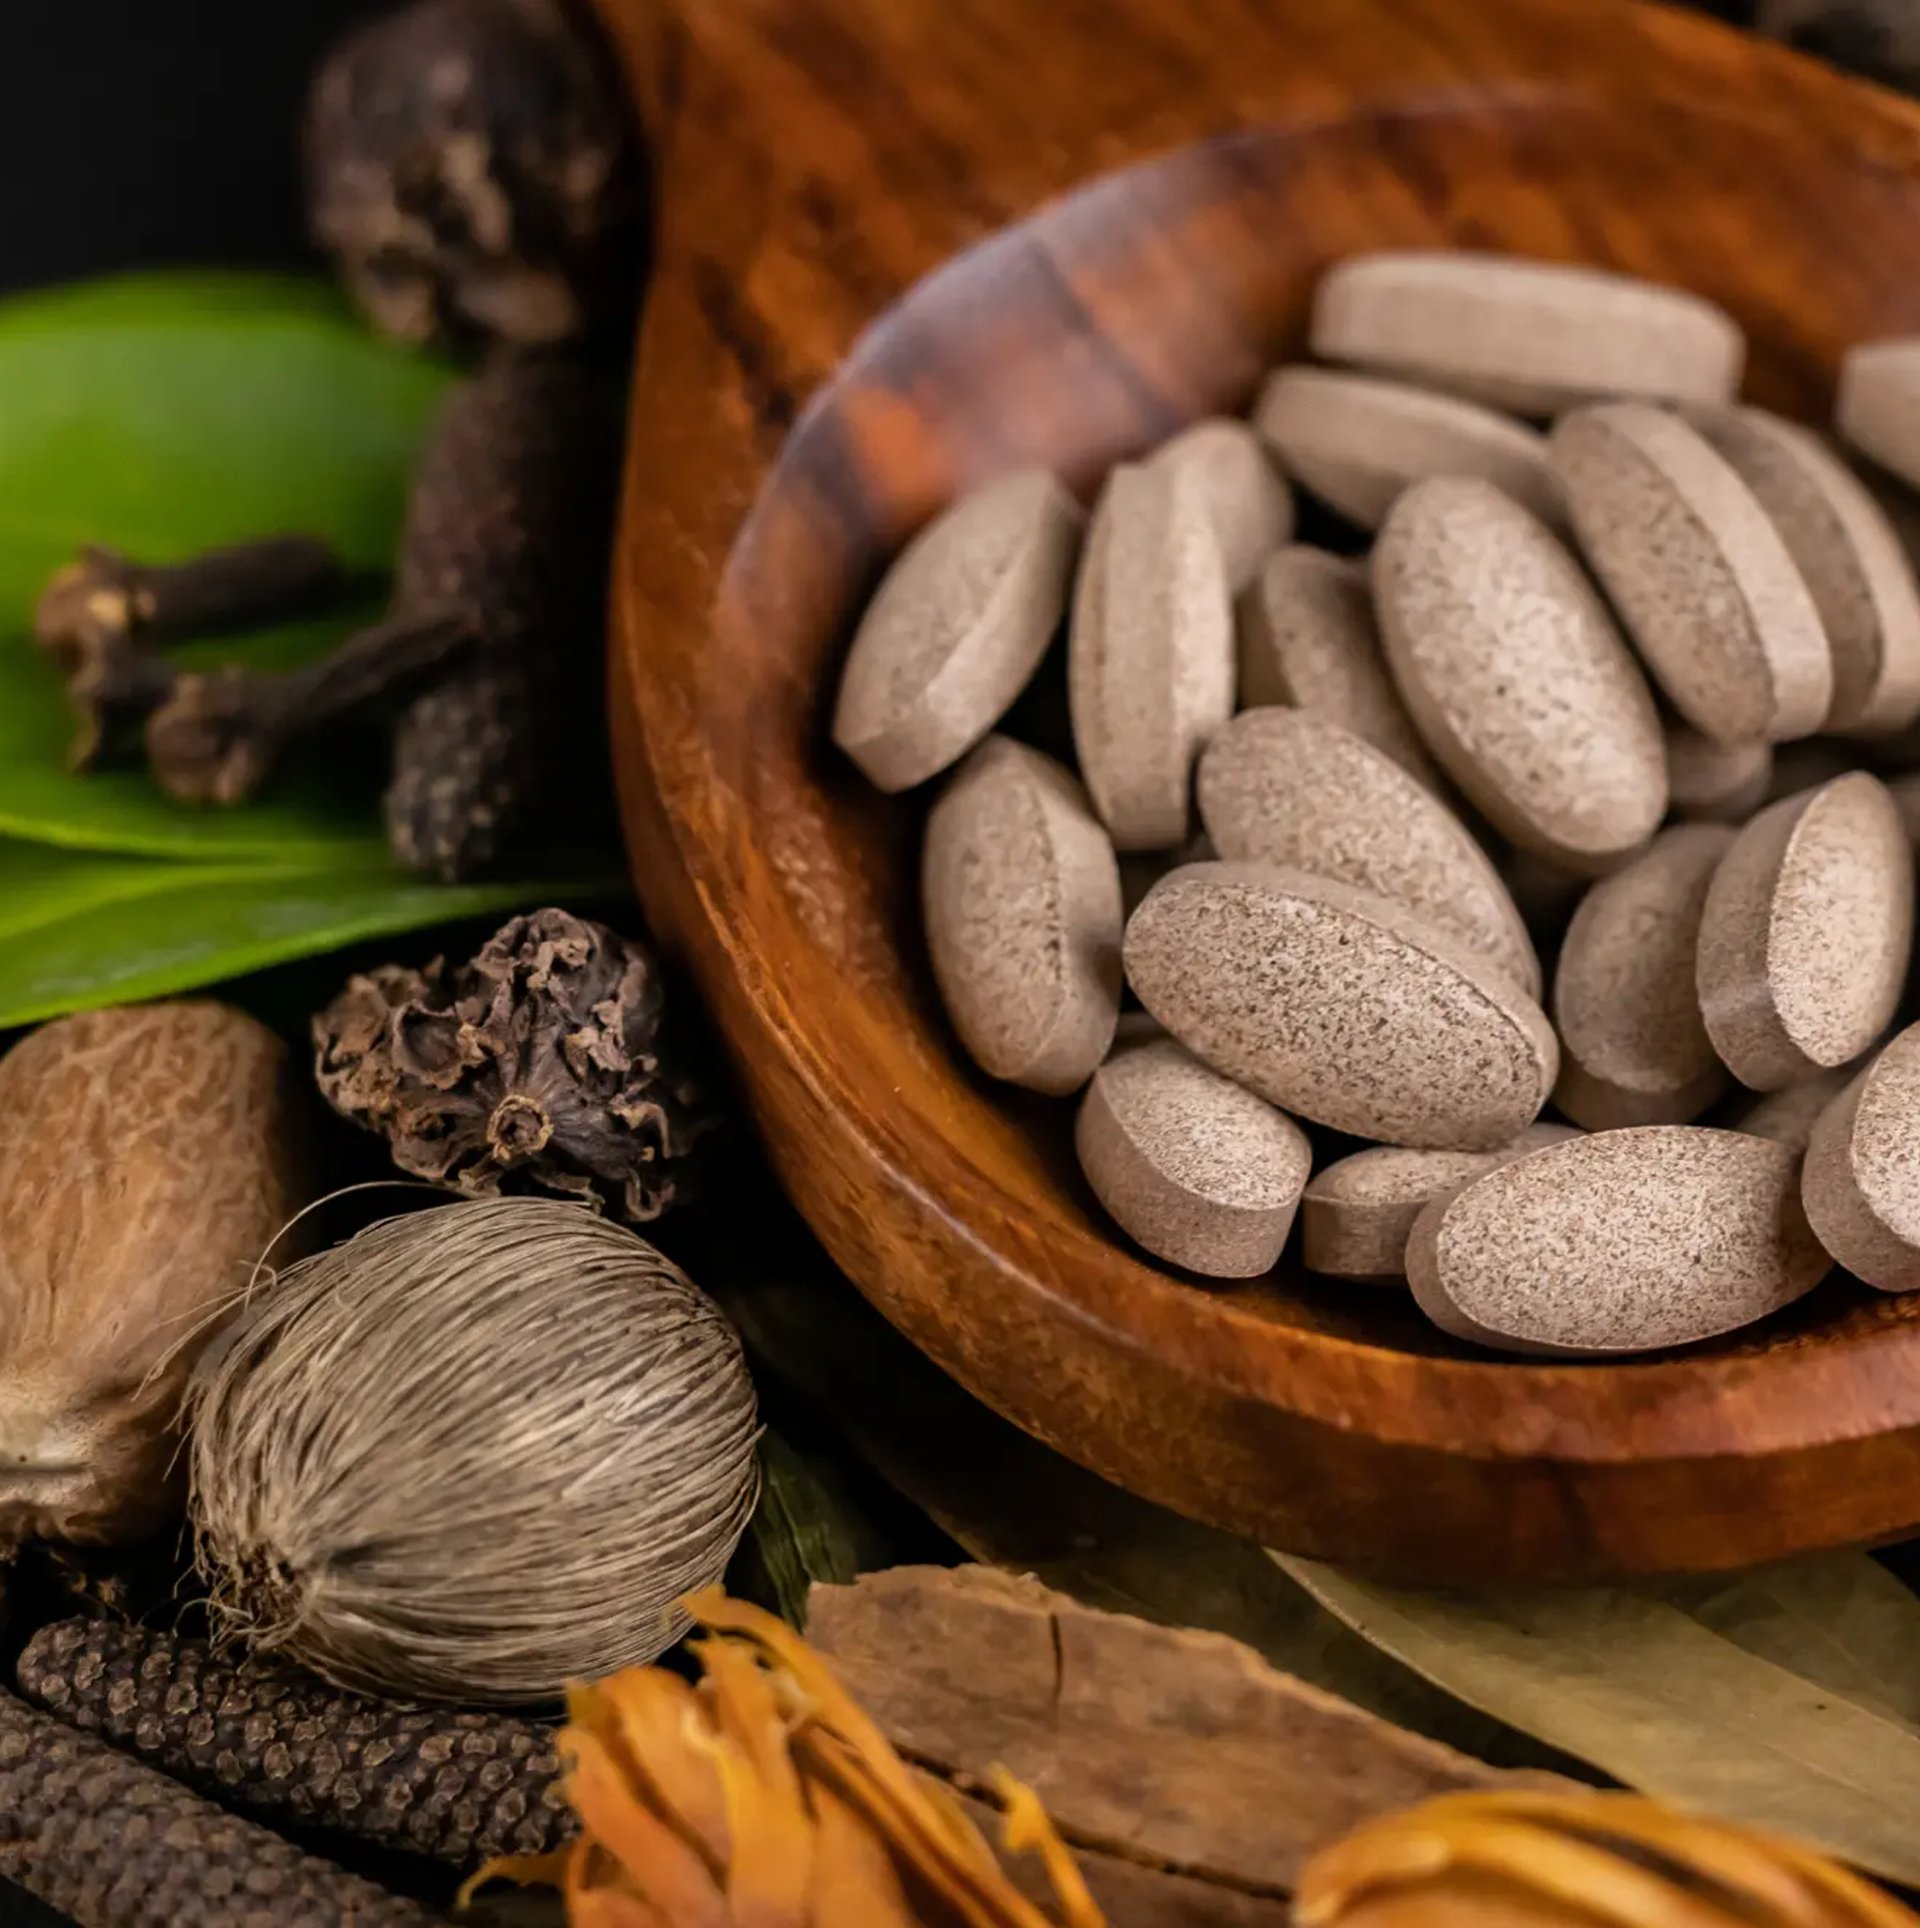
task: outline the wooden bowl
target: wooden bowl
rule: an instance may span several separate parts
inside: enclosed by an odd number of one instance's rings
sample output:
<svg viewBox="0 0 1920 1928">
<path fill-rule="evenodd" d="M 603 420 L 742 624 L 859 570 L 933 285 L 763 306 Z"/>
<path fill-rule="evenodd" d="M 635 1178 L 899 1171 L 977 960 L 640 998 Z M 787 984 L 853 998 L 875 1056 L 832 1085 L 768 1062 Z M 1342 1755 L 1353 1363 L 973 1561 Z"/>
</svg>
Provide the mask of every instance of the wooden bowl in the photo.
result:
<svg viewBox="0 0 1920 1928">
<path fill-rule="evenodd" d="M 1822 420 L 1838 355 L 1855 338 L 1920 328 L 1920 119 L 1908 106 L 1691 17 L 1588 0 L 1052 0 L 766 0 L 737 5 L 606 0 L 655 151 L 660 226 L 637 372 L 611 693 L 630 851 L 646 906 L 709 995 L 784 1183 L 837 1261 L 893 1323 L 976 1394 L 1047 1442 L 1145 1496 L 1279 1547 L 1429 1581 L 1537 1581 L 1724 1567 L 1910 1531 L 1920 1520 L 1920 1304 L 1837 1283 L 1756 1335 L 1635 1364 L 1541 1366 L 1468 1353 L 1431 1331 L 1398 1292 L 1309 1279 L 1289 1264 L 1257 1285 L 1211 1289 L 1145 1264 L 1097 1210 L 1070 1156 L 1071 1105 L 1031 1101 L 970 1071 L 932 997 L 914 899 L 921 798 L 881 800 L 829 746 L 825 725 L 849 626 L 886 556 L 953 494 L 1013 465 L 1047 462 L 1087 490 L 1106 467 L 1203 412 L 1242 406 L 1266 367 L 1297 350 L 1311 288 L 1329 261 L 1369 247 L 1455 245 L 1606 264 L 1694 288 L 1732 308 L 1751 332 L 1753 397 Z"/>
</svg>

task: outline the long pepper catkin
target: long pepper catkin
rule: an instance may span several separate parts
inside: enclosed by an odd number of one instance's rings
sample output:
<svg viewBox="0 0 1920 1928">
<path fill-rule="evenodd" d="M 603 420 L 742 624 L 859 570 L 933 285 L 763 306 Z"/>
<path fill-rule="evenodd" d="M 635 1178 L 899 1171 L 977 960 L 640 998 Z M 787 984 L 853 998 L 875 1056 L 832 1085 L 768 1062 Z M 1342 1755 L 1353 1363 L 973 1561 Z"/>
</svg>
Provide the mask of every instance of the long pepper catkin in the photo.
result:
<svg viewBox="0 0 1920 1928">
<path fill-rule="evenodd" d="M 153 1768 L 0 1693 L 0 1873 L 87 1928 L 423 1928 L 434 1919 L 424 1908 L 305 1852 L 264 1827 L 225 1812 Z"/>
<path fill-rule="evenodd" d="M 20 1691 L 32 1702 L 221 1801 L 262 1815 L 345 1831 L 375 1842 L 463 1865 L 491 1856 L 548 1852 L 572 1836 L 577 1824 L 562 1790 L 562 1768 L 551 1729 L 510 1715 L 421 1708 L 338 1691 L 294 1668 L 261 1660 L 226 1660 L 202 1643 L 151 1629 L 72 1619 L 43 1628 L 30 1640 L 17 1667 Z"/>
</svg>

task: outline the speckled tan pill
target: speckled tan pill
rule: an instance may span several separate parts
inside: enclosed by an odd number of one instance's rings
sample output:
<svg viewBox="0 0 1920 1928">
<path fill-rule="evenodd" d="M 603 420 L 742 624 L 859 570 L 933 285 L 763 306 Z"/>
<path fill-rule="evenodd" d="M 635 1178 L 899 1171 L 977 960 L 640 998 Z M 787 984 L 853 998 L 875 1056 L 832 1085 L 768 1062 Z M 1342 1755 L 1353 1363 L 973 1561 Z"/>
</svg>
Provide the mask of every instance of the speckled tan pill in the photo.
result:
<svg viewBox="0 0 1920 1928">
<path fill-rule="evenodd" d="M 1729 1121 L 1729 1128 L 1768 1138 L 1797 1153 L 1804 1153 L 1820 1115 L 1857 1074 L 1857 1065 L 1851 1063 L 1818 1073 L 1745 1104 Z"/>
<path fill-rule="evenodd" d="M 1743 407 L 1697 412 L 1693 424 L 1747 484 L 1780 535 L 1816 606 L 1832 655 L 1832 694 L 1822 728 L 1875 735 L 1900 730 L 1920 715 L 1920 595 L 1898 536 L 1866 487 L 1810 430 L 1758 408 Z"/>
<path fill-rule="evenodd" d="M 997 735 L 984 742 L 957 771 L 928 817 L 922 863 L 922 906 L 931 960 L 944 1005 L 969 1052 L 991 1075 L 1057 1095 L 1077 1090 L 1104 1059 L 1114 1034 L 1120 994 L 1121 896 L 1115 855 L 1080 786 L 1060 765 L 1036 751 Z"/>
<path fill-rule="evenodd" d="M 1329 270 L 1318 287 L 1311 323 L 1311 348 L 1325 358 L 1377 368 L 1527 414 L 1548 415 L 1579 401 L 1618 394 L 1707 403 L 1729 400 L 1738 389 L 1746 354 L 1743 333 L 1726 312 L 1691 293 L 1599 270 L 1459 250 L 1358 255 Z"/>
<path fill-rule="evenodd" d="M 1737 1078 L 1754 1090 L 1772 1091 L 1854 1058 L 1868 1047 L 1892 1019 L 1905 981 L 1914 918 L 1914 857 L 1895 803 L 1884 785 L 1867 773 L 1856 772 L 1769 806 L 1740 831 L 1710 884 L 1700 931 L 1696 979 L 1704 1020 L 1716 1050 Z"/>
<path fill-rule="evenodd" d="M 1774 750 L 1765 740 L 1734 744 L 1717 743 L 1676 719 L 1668 719 L 1665 732 L 1669 797 L 1672 814 L 1681 819 L 1741 823 L 1765 802 L 1774 766 Z"/>
<path fill-rule="evenodd" d="M 1301 1263 L 1316 1274 L 1382 1282 L 1404 1278 L 1407 1241 L 1414 1223 L 1426 1204 L 1503 1163 L 1579 1133 L 1573 1127 L 1555 1123 L 1532 1124 L 1508 1145 L 1489 1152 L 1450 1152 L 1379 1146 L 1349 1155 L 1314 1175 L 1301 1196 Z"/>
<path fill-rule="evenodd" d="M 1836 425 L 1840 434 L 1852 445 L 1913 486 L 1920 487 L 1920 335 L 1856 344 L 1842 358 L 1836 406 Z"/>
<path fill-rule="evenodd" d="M 1407 1245 L 1408 1279 L 1418 1303 L 1435 1323 L 1457 1336 L 1518 1353 L 1598 1357 L 1688 1344 L 1750 1324 L 1803 1296 L 1831 1269 L 1799 1202 L 1797 1155 L 1770 1141 L 1741 1133 L 1678 1124 L 1601 1132 L 1531 1152 L 1427 1206 L 1416 1221 Z"/>
<path fill-rule="evenodd" d="M 1196 1056 L 1290 1113 L 1373 1140 L 1444 1149 L 1488 1149 L 1507 1142 L 1538 1114 L 1557 1072 L 1557 1045 L 1543 1014 L 1505 974 L 1386 901 L 1343 885 L 1274 866 L 1223 862 L 1178 870 L 1156 886 L 1128 923 L 1124 944 L 1126 976 L 1145 1007 Z"/>
<path fill-rule="evenodd" d="M 1230 591 L 1236 593 L 1255 577 L 1265 560 L 1291 537 L 1294 523 L 1292 492 L 1252 427 L 1235 417 L 1210 417 L 1195 423 L 1158 448 L 1148 466 L 1186 469 L 1203 493 L 1220 546 Z"/>
<path fill-rule="evenodd" d="M 1083 1172 L 1106 1210 L 1142 1247 L 1173 1264 L 1209 1277 L 1256 1277 L 1272 1268 L 1286 1241 L 1312 1160 L 1306 1135 L 1283 1112 L 1201 1063 L 1174 1040 L 1163 1039 L 1120 1050 L 1095 1074 L 1079 1109 L 1075 1140 Z"/>
<path fill-rule="evenodd" d="M 1546 521 L 1559 521 L 1563 509 L 1542 436 L 1536 430 L 1479 404 L 1401 383 L 1329 369 L 1301 366 L 1280 369 L 1269 380 L 1255 409 L 1254 424 L 1295 478 L 1333 508 L 1364 528 L 1376 529 L 1405 487 L 1435 473 L 1477 475 L 1497 485 Z"/>
<path fill-rule="evenodd" d="M 1888 1293 L 1920 1289 L 1920 1025 L 1902 1030 L 1821 1114 L 1810 1136 L 1802 1178 L 1803 1203 L 1814 1231 L 1831 1257 L 1864 1282 Z"/>
<path fill-rule="evenodd" d="M 1493 486 L 1475 478 L 1435 477 L 1414 485 L 1395 503 L 1373 551 L 1372 580 L 1389 666 L 1427 745 L 1469 798 L 1508 838 L 1568 868 L 1590 872 L 1607 868 L 1651 837 L 1666 809 L 1665 753 L 1659 716 L 1641 670 L 1579 564 L 1546 526 Z"/>
<path fill-rule="evenodd" d="M 1736 833 L 1719 823 L 1670 827 L 1635 861 L 1590 887 L 1568 926 L 1555 973 L 1552 1010 L 1561 1041 L 1562 1062 L 1553 1100 L 1567 1117 L 1590 1130 L 1693 1121 L 1725 1090 L 1727 1077 L 1702 1020 L 1695 982 L 1696 939 L 1711 879 Z"/>
<path fill-rule="evenodd" d="M 1234 662 L 1231 602 L 1205 491 L 1190 469 L 1122 464 L 1111 472 L 1096 509 L 1082 559 L 1069 642 L 1069 697 L 1076 754 L 1096 809 L 1121 851 L 1173 848 L 1188 835 L 1192 763 L 1204 741 L 1233 709 Z"/>
<path fill-rule="evenodd" d="M 1385 754 L 1327 717 L 1303 710 L 1266 708 L 1244 711 L 1213 735 L 1199 762 L 1196 787 L 1200 815 L 1219 858 L 1277 864 L 1347 884 L 1396 903 L 1508 974 L 1533 999 L 1541 995 L 1541 969 L 1524 925 L 1498 874 L 1472 834 L 1447 807 Z"/>
<path fill-rule="evenodd" d="M 1745 481 L 1699 432 L 1676 416 L 1642 403 L 1618 403 L 1574 411 L 1556 425 L 1549 441 L 1576 535 L 1653 675 L 1687 723 L 1718 741 L 1788 740 L 1819 728 L 1833 697 L 1833 659 L 1814 601 L 1780 534 Z"/>
<path fill-rule="evenodd" d="M 1419 781 L 1437 793 L 1445 784 L 1393 684 L 1383 657 L 1365 565 L 1303 544 L 1279 549 L 1238 601 L 1239 693 L 1243 707 L 1287 705 L 1325 715 L 1384 751 Z"/>
<path fill-rule="evenodd" d="M 919 533 L 888 571 L 859 625 L 843 672 L 832 737 L 876 786 L 892 793 L 918 784 L 952 764 L 991 730 L 1029 681 L 1062 619 L 1083 523 L 1080 508 L 1052 474 L 1030 469 L 1008 475 L 961 498 Z"/>
</svg>

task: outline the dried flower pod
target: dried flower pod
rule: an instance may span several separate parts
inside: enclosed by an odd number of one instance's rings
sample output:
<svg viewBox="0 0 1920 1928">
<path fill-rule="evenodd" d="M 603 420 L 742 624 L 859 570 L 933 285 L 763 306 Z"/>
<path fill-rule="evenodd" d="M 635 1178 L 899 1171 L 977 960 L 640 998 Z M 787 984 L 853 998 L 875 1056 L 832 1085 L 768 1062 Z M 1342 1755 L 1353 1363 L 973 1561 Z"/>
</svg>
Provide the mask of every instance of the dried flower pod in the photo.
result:
<svg viewBox="0 0 1920 1928">
<path fill-rule="evenodd" d="M 711 1636 L 694 1648 L 705 1674 L 697 1687 L 665 1669 L 632 1669 L 573 1691 L 561 1748 L 574 1765 L 568 1788 L 584 1826 L 578 1842 L 555 1855 L 511 1858 L 482 1870 L 468 1890 L 496 1877 L 563 1887 L 574 1921 L 657 1923 L 664 1928 L 737 1928 L 772 1921 L 807 1928 L 1104 1928 L 1078 1867 L 1034 1793 L 1004 1773 L 995 1777 L 1010 1849 L 1037 1852 L 1052 1910 L 1025 1899 L 947 1786 L 912 1769 L 805 1640 L 772 1615 L 713 1590 L 688 1603 Z"/>
<path fill-rule="evenodd" d="M 0 1873 L 89 1928 L 397 1928 L 425 1928 L 434 1918 L 422 1907 L 302 1851 L 273 1832 L 229 1814 L 157 1772 L 7 1695 L 0 1695 Z"/>
<path fill-rule="evenodd" d="M 387 1137 L 400 1169 L 481 1196 L 528 1184 L 584 1200 L 632 1222 L 651 1222 L 680 1198 L 714 1115 L 687 1065 L 684 1043 L 664 1029 L 666 998 L 661 969 L 648 947 L 555 908 L 513 919 L 466 965 L 450 970 L 437 961 L 423 973 L 390 966 L 356 978 L 313 1024 L 319 1089 L 338 1112 Z"/>
<path fill-rule="evenodd" d="M 185 1001 L 79 1014 L 40 1027 L 0 1060 L 0 1545 L 37 1535 L 84 1541 L 128 1541 L 154 1530 L 179 1504 L 176 1417 L 194 1357 L 251 1282 L 257 1262 L 303 1202 L 283 1046 L 250 1016 L 212 1001 Z"/>
<path fill-rule="evenodd" d="M 684 1596 L 721 1575 L 758 1495 L 756 1402 L 737 1336 L 719 1308 L 644 1240 L 573 1203 L 499 1198 L 451 1204 L 382 1223 L 292 1269 L 250 1307 L 196 1372 L 191 1398 L 191 1510 L 216 1628 L 293 1659 L 342 1687 L 403 1698 L 510 1705 L 558 1698 L 566 1682 L 655 1658 L 685 1630 Z"/>
<path fill-rule="evenodd" d="M 318 239 L 337 254 L 346 283 L 377 326 L 406 340 L 483 335 L 521 342 L 552 343 L 584 334 L 622 313 L 637 275 L 638 186 L 626 115 L 602 49 L 562 0 L 419 0 L 353 34 L 331 54 L 316 79 L 309 109 L 307 152 L 311 220 Z"/>
<path fill-rule="evenodd" d="M 1366 1824 L 1310 1861 L 1296 1891 L 1295 1918 L 1300 1928 L 1720 1928 L 1920 1928 L 1920 1919 L 1879 1890 L 1805 1846 L 1732 1825 L 1680 1814 L 1649 1800 L 1622 1794 L 1549 1795 L 1513 1792 L 1449 1795 Z"/>
<path fill-rule="evenodd" d="M 44 1627 L 30 1639 L 17 1666 L 18 1688 L 27 1699 L 76 1727 L 146 1761 L 210 1797 L 273 1820 L 322 1826 L 463 1866 L 490 1855 L 550 1852 L 572 1837 L 578 1826 L 562 1790 L 562 1766 L 551 1728 L 510 1715 L 424 1708 L 341 1692 L 288 1665 L 222 1658 L 206 1644 L 157 1630 L 71 1619 Z"/>
</svg>

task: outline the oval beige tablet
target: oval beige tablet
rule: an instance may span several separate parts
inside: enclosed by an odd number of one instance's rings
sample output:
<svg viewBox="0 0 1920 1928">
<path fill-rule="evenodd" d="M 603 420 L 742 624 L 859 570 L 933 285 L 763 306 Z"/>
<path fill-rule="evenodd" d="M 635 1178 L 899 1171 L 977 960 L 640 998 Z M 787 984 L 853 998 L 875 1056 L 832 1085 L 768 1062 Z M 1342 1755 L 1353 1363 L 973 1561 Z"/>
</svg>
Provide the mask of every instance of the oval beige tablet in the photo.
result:
<svg viewBox="0 0 1920 1928">
<path fill-rule="evenodd" d="M 1814 601 L 1778 530 L 1740 475 L 1694 428 L 1666 411 L 1640 403 L 1618 403 L 1574 411 L 1556 424 L 1549 442 L 1578 540 L 1656 680 L 1688 723 L 1716 741 L 1781 741 L 1813 733 L 1826 715 L 1833 696 L 1832 656 Z"/>
<path fill-rule="evenodd" d="M 1548 522 L 1560 520 L 1563 507 L 1542 436 L 1535 429 L 1472 402 L 1401 383 L 1310 366 L 1280 368 L 1265 384 L 1253 421 L 1292 475 L 1322 500 L 1360 526 L 1375 530 L 1406 486 L 1431 474 L 1474 474 L 1492 482 Z"/>
<path fill-rule="evenodd" d="M 1220 547 L 1230 590 L 1235 593 L 1252 580 L 1268 557 L 1290 538 L 1295 518 L 1291 491 L 1252 426 L 1234 417 L 1210 417 L 1195 423 L 1162 445 L 1150 459 L 1150 466 L 1184 469 L 1192 476 L 1205 498 Z"/>
<path fill-rule="evenodd" d="M 1192 763 L 1205 739 L 1233 710 L 1234 664 L 1231 607 L 1221 552 L 1204 488 L 1187 468 L 1122 465 L 1112 471 L 1095 510 L 1081 565 L 1069 641 L 1068 682 L 1074 741 L 1081 770 L 1098 812 L 1120 850 L 1171 849 L 1188 835 Z"/>
<path fill-rule="evenodd" d="M 1325 715 L 1381 749 L 1427 787 L 1438 792 L 1445 784 L 1392 682 L 1382 652 L 1365 565 L 1303 544 L 1279 549 L 1238 601 L 1239 693 L 1243 707 L 1287 705 Z"/>
<path fill-rule="evenodd" d="M 1748 486 L 1780 535 L 1817 608 L 1832 656 L 1832 693 L 1822 728 L 1870 735 L 1898 731 L 1920 715 L 1920 594 L 1897 534 L 1868 490 L 1816 435 L 1803 427 L 1755 407 L 1697 412 L 1693 423 Z"/>
<path fill-rule="evenodd" d="M 1727 312 L 1693 294 L 1606 271 L 1464 251 L 1405 251 L 1356 255 L 1333 267 L 1319 282 L 1311 320 L 1311 346 L 1321 357 L 1373 367 L 1528 414 L 1548 415 L 1579 401 L 1617 395 L 1711 403 L 1730 399 L 1738 389 L 1745 358 L 1744 335 Z"/>
<path fill-rule="evenodd" d="M 1404 1278 L 1407 1241 L 1415 1220 L 1429 1202 L 1503 1163 L 1546 1145 L 1580 1135 L 1574 1127 L 1553 1123 L 1532 1124 L 1508 1145 L 1488 1152 L 1451 1152 L 1379 1146 L 1351 1154 L 1314 1175 L 1301 1196 L 1301 1261 L 1310 1271 L 1329 1276 L 1384 1281 Z"/>
<path fill-rule="evenodd" d="M 992 729 L 1027 684 L 1061 622 L 1084 519 L 1078 506 L 1052 473 L 1029 470 L 1008 475 L 963 497 L 920 531 L 888 571 L 859 625 L 843 672 L 833 725 L 833 739 L 877 786 L 891 793 L 920 783 L 953 763 Z"/>
<path fill-rule="evenodd" d="M 1672 814 L 1683 819 L 1741 823 L 1766 801 L 1774 766 L 1774 750 L 1764 739 L 1734 744 L 1716 742 L 1676 719 L 1668 719 L 1665 732 L 1669 797 Z"/>
<path fill-rule="evenodd" d="M 1665 753 L 1659 717 L 1644 676 L 1598 595 L 1571 554 L 1544 524 L 1490 484 L 1474 478 L 1437 477 L 1415 484 L 1395 503 L 1373 551 L 1372 580 L 1386 652 L 1396 683 L 1430 749 L 1471 800 L 1512 840 L 1573 870 L 1604 870 L 1650 838 L 1667 808 Z"/>
<path fill-rule="evenodd" d="M 1885 1292 L 1920 1290 L 1920 1025 L 1902 1030 L 1820 1115 L 1808 1143 L 1802 1180 L 1802 1198 L 1813 1229 L 1828 1253 L 1856 1277 Z"/>
<path fill-rule="evenodd" d="M 1797 1153 L 1804 1153 L 1818 1118 L 1857 1075 L 1857 1067 L 1852 1063 L 1823 1071 L 1746 1103 L 1728 1122 L 1728 1128 L 1771 1139 Z"/>
<path fill-rule="evenodd" d="M 1003 737 L 991 737 L 961 766 L 928 816 L 922 862 L 922 906 L 933 971 L 945 1006 L 968 1051 L 993 1076 L 1059 1095 L 1078 1089 L 1101 1063 L 1114 1035 L 1120 997 L 1121 894 L 1114 852 L 1080 785 L 1054 760 Z"/>
<path fill-rule="evenodd" d="M 1423 1209 L 1408 1239 L 1407 1274 L 1417 1302 L 1434 1322 L 1455 1335 L 1511 1352 L 1598 1357 L 1684 1345 L 1745 1326 L 1802 1297 L 1831 1269 L 1800 1207 L 1797 1156 L 1780 1145 L 1747 1134 L 1680 1125 L 1643 1127 L 1586 1135 L 1515 1159 Z"/>
<path fill-rule="evenodd" d="M 1845 440 L 1914 487 L 1920 487 L 1920 335 L 1856 344 L 1845 353 L 1841 362 L 1836 407 L 1836 427 Z"/>
<path fill-rule="evenodd" d="M 1869 1047 L 1892 1019 L 1904 986 L 1912 938 L 1914 855 L 1887 787 L 1865 772 L 1855 772 L 1767 807 L 1740 831 L 1711 882 L 1700 928 L 1697 983 L 1703 1016 L 1716 1050 L 1737 1078 L 1754 1090 L 1772 1091 L 1854 1058 Z"/>
<path fill-rule="evenodd" d="M 1592 885 L 1569 923 L 1556 968 L 1552 1009 L 1563 1057 L 1553 1100 L 1567 1117 L 1590 1130 L 1692 1121 L 1708 1108 L 1726 1087 L 1727 1077 L 1703 1024 L 1695 983 L 1696 940 L 1711 879 L 1736 834 L 1728 825 L 1694 824 L 1668 828 L 1631 864 Z"/>
<path fill-rule="evenodd" d="M 1198 764 L 1197 799 L 1202 820 L 1219 858 L 1274 863 L 1353 886 L 1401 906 L 1508 974 L 1532 998 L 1541 995 L 1541 968 L 1518 912 L 1484 850 L 1451 810 L 1386 755 L 1330 719 L 1304 710 L 1265 708 L 1242 712 L 1213 735 Z"/>
<path fill-rule="evenodd" d="M 1312 1160 L 1306 1135 L 1283 1112 L 1201 1063 L 1174 1040 L 1164 1038 L 1118 1051 L 1095 1073 L 1079 1109 L 1075 1140 L 1083 1171 L 1104 1207 L 1138 1244 L 1171 1263 L 1213 1277 L 1252 1277 L 1272 1269 L 1286 1241 Z"/>
<path fill-rule="evenodd" d="M 1504 974 L 1384 899 L 1277 866 L 1221 862 L 1177 870 L 1154 888 L 1127 925 L 1123 953 L 1128 980 L 1149 1013 L 1202 1060 L 1289 1112 L 1365 1138 L 1413 1146 L 1478 1150 L 1506 1143 L 1537 1115 L 1557 1072 L 1557 1046 L 1542 1012 Z"/>
</svg>

